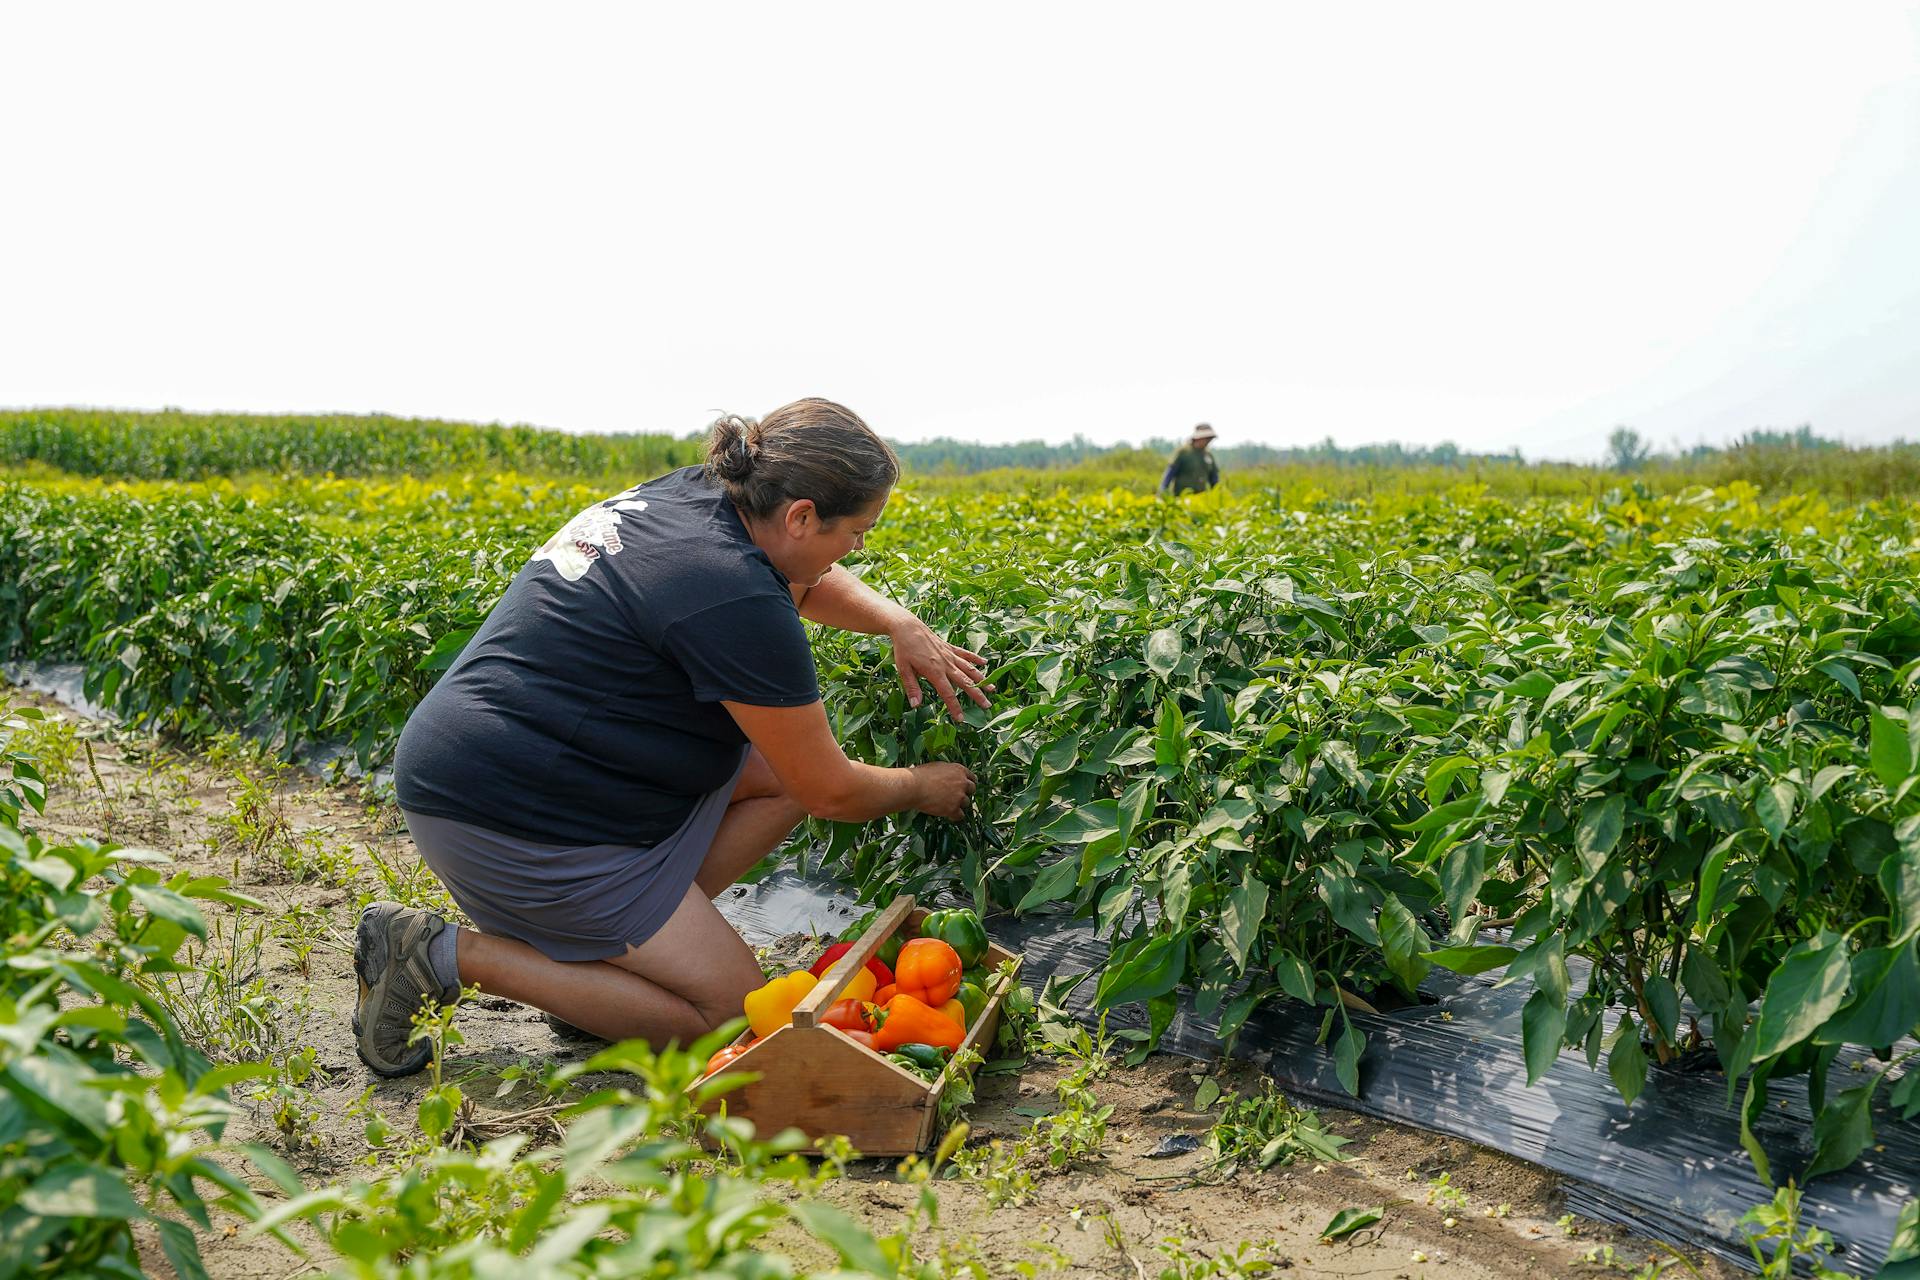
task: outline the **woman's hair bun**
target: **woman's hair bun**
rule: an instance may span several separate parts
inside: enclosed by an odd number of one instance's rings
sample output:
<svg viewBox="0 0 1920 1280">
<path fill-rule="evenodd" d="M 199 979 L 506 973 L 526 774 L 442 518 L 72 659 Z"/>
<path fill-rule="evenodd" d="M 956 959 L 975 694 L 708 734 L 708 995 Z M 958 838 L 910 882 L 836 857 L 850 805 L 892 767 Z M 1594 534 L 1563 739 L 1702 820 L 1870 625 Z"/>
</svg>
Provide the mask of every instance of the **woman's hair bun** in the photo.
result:
<svg viewBox="0 0 1920 1280">
<path fill-rule="evenodd" d="M 723 481 L 739 483 L 750 474 L 758 451 L 751 437 L 758 424 L 753 418 L 729 414 L 720 416 L 714 423 L 708 449 L 707 463 L 712 472 Z"/>
<path fill-rule="evenodd" d="M 728 496 L 743 515 L 758 519 L 774 514 L 789 500 L 809 499 L 822 520 L 833 520 L 868 507 L 892 488 L 899 476 L 899 461 L 889 446 L 849 409 L 825 399 L 807 398 L 781 407 L 759 419 L 724 413 L 713 422 L 706 452 L 706 472 L 727 489 Z"/>
</svg>

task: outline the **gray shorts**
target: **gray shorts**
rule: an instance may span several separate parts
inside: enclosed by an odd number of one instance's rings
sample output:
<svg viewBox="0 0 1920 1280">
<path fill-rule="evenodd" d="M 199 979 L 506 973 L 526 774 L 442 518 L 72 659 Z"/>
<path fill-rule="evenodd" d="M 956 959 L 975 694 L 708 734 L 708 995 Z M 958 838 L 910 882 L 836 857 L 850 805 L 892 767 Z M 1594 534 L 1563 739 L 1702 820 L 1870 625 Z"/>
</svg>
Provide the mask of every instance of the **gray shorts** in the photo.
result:
<svg viewBox="0 0 1920 1280">
<path fill-rule="evenodd" d="M 733 777 L 724 786 L 700 798 L 681 827 L 666 839 L 648 848 L 613 843 L 580 847 L 537 843 L 462 822 L 402 810 L 406 825 L 424 860 L 481 933 L 522 940 L 556 961 L 594 961 L 617 957 L 651 937 L 675 912 L 702 866 L 749 755 L 744 747 Z"/>
</svg>

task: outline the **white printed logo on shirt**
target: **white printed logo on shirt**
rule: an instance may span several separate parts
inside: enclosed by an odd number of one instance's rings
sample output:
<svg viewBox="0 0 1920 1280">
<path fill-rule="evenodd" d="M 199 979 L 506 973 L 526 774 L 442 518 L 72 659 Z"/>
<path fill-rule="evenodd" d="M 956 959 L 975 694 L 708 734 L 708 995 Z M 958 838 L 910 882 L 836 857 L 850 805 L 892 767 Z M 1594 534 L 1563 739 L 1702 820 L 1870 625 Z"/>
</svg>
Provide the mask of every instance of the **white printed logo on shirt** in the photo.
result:
<svg viewBox="0 0 1920 1280">
<path fill-rule="evenodd" d="M 579 581 L 602 554 L 617 555 L 622 549 L 619 527 L 622 514 L 643 512 L 649 504 L 635 497 L 639 485 L 612 498 L 589 507 L 577 514 L 531 557 L 532 561 L 548 560 L 568 581 Z"/>
</svg>

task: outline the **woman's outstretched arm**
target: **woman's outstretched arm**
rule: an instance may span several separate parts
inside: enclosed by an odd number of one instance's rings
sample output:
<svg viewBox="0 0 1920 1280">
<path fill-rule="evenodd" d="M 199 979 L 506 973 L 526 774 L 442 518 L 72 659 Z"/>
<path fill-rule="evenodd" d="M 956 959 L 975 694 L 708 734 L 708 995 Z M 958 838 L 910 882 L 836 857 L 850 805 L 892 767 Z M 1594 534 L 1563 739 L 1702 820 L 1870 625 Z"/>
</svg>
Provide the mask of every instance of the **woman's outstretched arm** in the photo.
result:
<svg viewBox="0 0 1920 1280">
<path fill-rule="evenodd" d="M 960 699 L 961 692 L 985 709 L 989 704 L 986 694 L 991 688 L 981 684 L 987 665 L 983 656 L 944 641 L 913 613 L 868 587 L 843 566 L 835 565 L 796 602 L 802 617 L 823 625 L 866 634 L 884 634 L 891 638 L 896 665 L 910 705 L 917 708 L 922 700 L 921 680 L 931 685 L 955 722 L 965 714 Z"/>
</svg>

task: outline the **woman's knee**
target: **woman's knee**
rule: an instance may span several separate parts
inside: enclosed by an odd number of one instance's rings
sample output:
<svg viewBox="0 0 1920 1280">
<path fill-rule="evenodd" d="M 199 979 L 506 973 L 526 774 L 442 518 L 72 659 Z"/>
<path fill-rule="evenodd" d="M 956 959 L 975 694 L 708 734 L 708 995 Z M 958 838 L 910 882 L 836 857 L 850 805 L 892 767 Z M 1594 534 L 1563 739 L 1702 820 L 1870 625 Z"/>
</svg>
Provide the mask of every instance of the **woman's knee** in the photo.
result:
<svg viewBox="0 0 1920 1280">
<path fill-rule="evenodd" d="M 686 997 L 706 1024 L 709 1031 L 714 1030 L 734 1019 L 742 1017 L 746 997 L 765 982 L 765 978 L 756 965 L 751 974 L 743 973 L 734 976 L 731 982 L 722 981 L 717 990 L 704 991 L 695 996 Z"/>
</svg>

